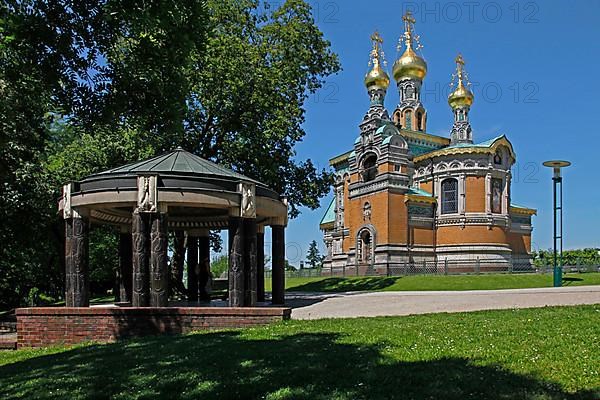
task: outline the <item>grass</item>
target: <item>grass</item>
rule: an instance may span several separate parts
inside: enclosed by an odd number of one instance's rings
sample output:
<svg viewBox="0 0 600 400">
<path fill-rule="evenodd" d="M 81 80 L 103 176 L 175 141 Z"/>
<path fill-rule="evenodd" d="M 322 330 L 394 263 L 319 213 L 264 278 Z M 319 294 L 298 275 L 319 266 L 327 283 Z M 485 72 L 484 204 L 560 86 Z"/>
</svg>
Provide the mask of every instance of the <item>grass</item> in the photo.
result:
<svg viewBox="0 0 600 400">
<path fill-rule="evenodd" d="M 600 305 L 393 317 L 305 321 L 289 321 L 259 328 L 200 333 L 183 336 L 143 338 L 115 344 L 0 352 L 0 399 L 156 399 L 346 399 L 521 399 L 525 400 L 600 399 Z"/>
<path fill-rule="evenodd" d="M 286 278 L 286 289 L 290 291 L 323 292 L 370 291 L 415 291 L 424 290 L 428 291 L 439 290 L 483 290 L 552 287 L 552 274 L 483 274 L 481 275 L 455 275 L 445 276 L 441 275 L 429 276 L 379 277 L 350 277 L 346 278 L 338 277 Z M 563 276 L 563 286 L 600 285 L 600 273 L 570 273 Z M 265 279 L 266 290 L 271 291 L 271 279 Z"/>
</svg>

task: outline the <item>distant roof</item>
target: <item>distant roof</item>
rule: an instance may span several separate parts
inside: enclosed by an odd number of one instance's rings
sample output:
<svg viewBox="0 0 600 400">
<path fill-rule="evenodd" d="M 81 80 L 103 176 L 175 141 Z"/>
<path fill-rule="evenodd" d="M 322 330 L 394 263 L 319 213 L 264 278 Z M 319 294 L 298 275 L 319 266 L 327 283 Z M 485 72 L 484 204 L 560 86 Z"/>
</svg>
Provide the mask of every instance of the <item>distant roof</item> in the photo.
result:
<svg viewBox="0 0 600 400">
<path fill-rule="evenodd" d="M 331 223 L 335 222 L 335 198 L 334 198 L 327 209 L 325 214 L 321 220 L 320 225 Z"/>
<path fill-rule="evenodd" d="M 91 175 L 86 178 L 92 178 L 107 175 L 132 175 L 148 173 L 157 173 L 163 175 L 194 175 L 223 178 L 233 180 L 242 180 L 260 184 L 259 182 L 232 170 L 197 156 L 179 147 L 175 150 L 146 160 L 139 161 Z"/>
</svg>

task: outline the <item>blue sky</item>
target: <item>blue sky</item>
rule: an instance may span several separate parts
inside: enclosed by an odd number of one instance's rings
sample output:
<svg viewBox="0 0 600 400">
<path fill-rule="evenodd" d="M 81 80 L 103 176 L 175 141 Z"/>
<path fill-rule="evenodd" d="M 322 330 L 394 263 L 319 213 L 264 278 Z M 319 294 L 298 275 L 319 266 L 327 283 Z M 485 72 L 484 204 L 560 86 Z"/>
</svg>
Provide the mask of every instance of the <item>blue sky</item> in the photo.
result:
<svg viewBox="0 0 600 400">
<path fill-rule="evenodd" d="M 381 0 L 377 2 L 310 0 L 318 24 L 340 59 L 344 71 L 329 78 L 324 88 L 306 103 L 306 138 L 297 147 L 298 159 L 310 158 L 321 167 L 328 167 L 328 159 L 350 149 L 358 133 L 358 125 L 368 107 L 368 99 L 363 82 L 367 67 L 371 33 L 377 28 L 385 41 L 384 46 L 389 72 L 397 54 L 396 45 L 402 30 L 401 17 L 406 7 L 412 8 L 428 68 L 423 98 L 428 113 L 428 132 L 449 137 L 452 115 L 446 101 L 449 81 L 455 67 L 454 58 L 459 51 L 463 54 L 476 98 L 470 114 L 476 143 L 505 133 L 513 144 L 519 160 L 513 171 L 513 202 L 539 209 L 534 221 L 533 248 L 549 248 L 552 244 L 552 194 L 551 171 L 541 166 L 542 161 L 559 158 L 569 160 L 574 164 L 564 171 L 565 248 L 600 247 L 600 186 L 597 176 L 600 164 L 600 82 L 598 66 L 600 59 L 600 1 L 541 1 L 405 2 Z M 308 243 L 314 238 L 324 250 L 318 223 L 332 194 L 321 200 L 321 209 L 313 211 L 304 209 L 300 217 L 290 221 L 287 232 L 287 258 L 295 265 L 305 256 Z M 391 113 L 399 100 L 396 88 L 392 83 L 386 99 L 386 106 Z"/>
</svg>

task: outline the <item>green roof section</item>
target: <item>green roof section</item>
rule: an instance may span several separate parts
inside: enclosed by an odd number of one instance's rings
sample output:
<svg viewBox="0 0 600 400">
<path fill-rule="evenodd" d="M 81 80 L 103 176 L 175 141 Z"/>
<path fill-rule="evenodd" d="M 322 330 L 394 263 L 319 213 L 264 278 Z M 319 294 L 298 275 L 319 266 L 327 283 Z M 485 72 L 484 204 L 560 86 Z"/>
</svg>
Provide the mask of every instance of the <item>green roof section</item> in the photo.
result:
<svg viewBox="0 0 600 400">
<path fill-rule="evenodd" d="M 320 222 L 320 225 L 331 223 L 335 222 L 335 196 L 331 201 L 329 206 L 325 214 L 322 218 Z"/>
<path fill-rule="evenodd" d="M 422 189 L 418 188 L 411 187 L 408 191 L 408 194 L 417 195 L 423 196 L 432 197 L 432 194 Z"/>
<path fill-rule="evenodd" d="M 505 137 L 505 135 L 501 135 L 496 137 L 480 143 L 474 144 L 476 143 L 470 144 L 472 143 L 460 143 L 448 146 L 448 148 L 470 147 L 490 147 L 498 140 L 504 137 Z"/>
<path fill-rule="evenodd" d="M 175 150 L 149 159 L 140 161 L 94 174 L 91 176 L 122 174 L 148 174 L 153 173 L 162 174 L 185 175 L 198 175 L 236 180 L 248 181 L 259 184 L 259 182 L 225 167 L 202 158 L 184 150 L 180 147 Z"/>
</svg>

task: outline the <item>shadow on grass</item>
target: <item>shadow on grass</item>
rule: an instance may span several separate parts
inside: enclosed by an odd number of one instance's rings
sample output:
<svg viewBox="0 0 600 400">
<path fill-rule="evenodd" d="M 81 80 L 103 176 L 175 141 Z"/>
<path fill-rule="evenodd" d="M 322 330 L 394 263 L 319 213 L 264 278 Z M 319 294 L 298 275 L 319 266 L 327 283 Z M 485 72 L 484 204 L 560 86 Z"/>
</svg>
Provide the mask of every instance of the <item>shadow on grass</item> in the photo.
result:
<svg viewBox="0 0 600 400">
<path fill-rule="evenodd" d="M 155 337 L 109 345 L 98 345 L 74 349 L 53 355 L 41 356 L 0 367 L 2 398 L 69 399 L 141 398 L 178 399 L 252 399 L 256 398 L 277 399 L 494 399 L 590 399 L 596 397 L 590 392 L 571 394 L 562 391 L 558 385 L 511 372 L 495 366 L 481 366 L 462 358 L 449 358 L 415 362 L 400 362 L 383 354 L 378 346 L 342 343 L 338 334 L 300 334 L 275 336 L 270 339 L 250 339 L 242 337 L 238 331 L 172 337 Z"/>
<path fill-rule="evenodd" d="M 288 291 L 319 292 L 336 292 L 359 291 L 367 291 L 380 290 L 386 288 L 395 284 L 402 277 L 376 277 L 350 278 L 333 277 L 328 279 L 319 280 L 287 288 Z"/>
<path fill-rule="evenodd" d="M 563 277 L 562 280 L 563 285 L 566 286 L 572 285 L 572 283 L 576 282 L 580 282 L 584 280 L 581 278 L 567 277 Z"/>
</svg>

